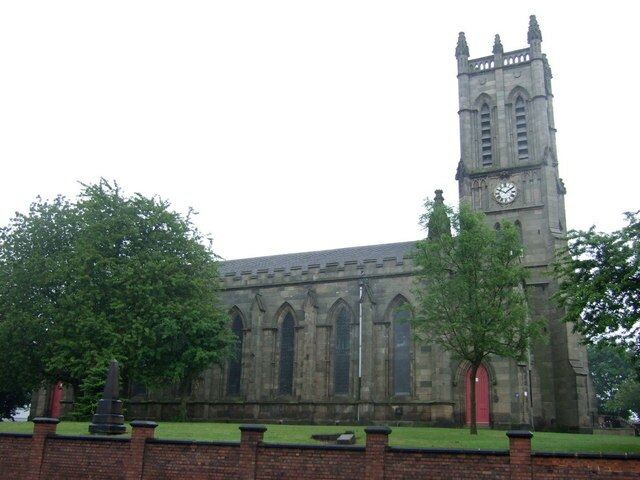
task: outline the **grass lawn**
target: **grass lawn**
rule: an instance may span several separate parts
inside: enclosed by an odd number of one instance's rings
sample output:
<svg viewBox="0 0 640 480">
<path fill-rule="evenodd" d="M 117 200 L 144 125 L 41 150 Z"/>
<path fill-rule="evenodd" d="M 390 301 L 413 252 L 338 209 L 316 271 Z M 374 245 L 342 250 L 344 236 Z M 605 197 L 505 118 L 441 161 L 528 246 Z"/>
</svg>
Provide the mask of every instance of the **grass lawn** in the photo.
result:
<svg viewBox="0 0 640 480">
<path fill-rule="evenodd" d="M 390 445 L 400 447 L 508 450 L 508 439 L 504 430 L 480 430 L 477 436 L 470 435 L 467 429 L 416 427 L 391 427 L 392 432 L 389 438 Z M 567 434 L 543 432 L 534 432 L 533 443 L 533 451 L 562 452 L 588 452 L 631 453 L 640 454 L 640 437 L 607 435 Z M 160 422 L 155 434 L 156 438 L 171 439 L 239 442 L 240 438 L 239 424 L 227 423 L 192 423 Z M 312 440 L 310 435 L 318 433 L 335 433 L 351 430 L 355 432 L 358 446 L 364 444 L 364 427 L 301 425 L 265 425 L 268 429 L 265 433 L 265 442 L 274 443 L 302 443 L 307 444 L 320 443 Z M 64 435 L 88 435 L 88 423 L 63 421 L 58 425 L 57 433 Z M 30 422 L 1 422 L 0 432 L 31 433 L 34 425 Z M 131 428 L 127 425 L 129 433 Z"/>
</svg>

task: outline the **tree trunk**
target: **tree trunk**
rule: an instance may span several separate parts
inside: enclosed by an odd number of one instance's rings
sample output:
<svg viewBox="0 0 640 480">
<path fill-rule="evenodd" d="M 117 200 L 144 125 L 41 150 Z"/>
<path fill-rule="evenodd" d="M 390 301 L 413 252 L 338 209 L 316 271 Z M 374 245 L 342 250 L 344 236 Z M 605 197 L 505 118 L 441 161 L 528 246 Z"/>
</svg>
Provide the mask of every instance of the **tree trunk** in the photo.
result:
<svg viewBox="0 0 640 480">
<path fill-rule="evenodd" d="M 476 378 L 479 365 L 472 364 L 470 371 L 469 377 L 470 383 L 470 408 L 471 412 L 470 427 L 470 434 L 474 435 L 478 435 L 477 425 L 476 402 Z"/>
</svg>

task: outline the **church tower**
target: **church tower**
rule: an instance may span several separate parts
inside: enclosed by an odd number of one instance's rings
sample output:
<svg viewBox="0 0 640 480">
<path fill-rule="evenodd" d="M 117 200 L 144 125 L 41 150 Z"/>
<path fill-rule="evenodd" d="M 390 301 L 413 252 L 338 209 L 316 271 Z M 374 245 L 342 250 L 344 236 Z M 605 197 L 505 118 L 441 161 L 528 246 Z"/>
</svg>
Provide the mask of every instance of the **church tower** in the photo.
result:
<svg viewBox="0 0 640 480">
<path fill-rule="evenodd" d="M 486 214 L 491 224 L 499 228 L 499 221 L 506 220 L 513 222 L 520 233 L 525 253 L 524 262 L 530 274 L 526 287 L 533 317 L 546 319 L 549 341 L 533 345 L 531 359 L 528 365 L 529 381 L 525 390 L 532 404 L 533 416 L 537 424 L 551 428 L 574 430 L 588 428 L 592 423 L 592 394 L 589 390 L 586 352 L 569 325 L 561 322 L 562 314 L 551 298 L 558 286 L 550 273 L 557 249 L 562 247 L 566 230 L 564 198 L 566 189 L 559 175 L 551 82 L 551 70 L 545 54 L 541 52 L 542 36 L 536 17 L 531 15 L 528 32 L 528 48 L 505 52 L 499 36 L 495 36 L 492 56 L 469 59 L 469 50 L 464 33 L 459 34 L 456 50 L 458 74 L 461 157 L 456 174 L 460 199 Z"/>
</svg>

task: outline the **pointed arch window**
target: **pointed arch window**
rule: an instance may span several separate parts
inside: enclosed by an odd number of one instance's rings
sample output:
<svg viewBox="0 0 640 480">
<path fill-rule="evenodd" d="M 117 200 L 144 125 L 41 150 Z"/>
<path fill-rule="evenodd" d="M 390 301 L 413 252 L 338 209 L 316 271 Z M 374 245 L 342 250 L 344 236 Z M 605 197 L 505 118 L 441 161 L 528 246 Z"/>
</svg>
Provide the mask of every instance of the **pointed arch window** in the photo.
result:
<svg viewBox="0 0 640 480">
<path fill-rule="evenodd" d="M 502 233 L 501 226 L 500 222 L 496 222 L 494 225 L 494 229 L 496 236 L 498 239 L 502 238 Z"/>
<path fill-rule="evenodd" d="M 518 160 L 526 160 L 529 158 L 528 137 L 526 111 L 526 104 L 521 95 L 519 95 L 516 100 L 515 107 L 516 133 L 517 148 Z"/>
<path fill-rule="evenodd" d="M 294 319 L 291 312 L 287 312 L 283 320 L 282 324 L 280 340 L 280 356 L 279 379 L 279 385 L 278 390 L 281 395 L 293 395 L 294 350 L 295 330 Z"/>
<path fill-rule="evenodd" d="M 483 103 L 480 113 L 480 123 L 481 145 L 481 160 L 482 166 L 490 166 L 493 164 L 492 149 L 491 112 L 488 103 Z"/>
<path fill-rule="evenodd" d="M 518 236 L 518 238 L 520 245 L 523 245 L 523 231 L 521 222 L 518 220 L 517 219 L 514 223 Z"/>
<path fill-rule="evenodd" d="M 410 359 L 411 349 L 411 332 L 409 318 L 409 311 L 406 304 L 401 304 L 393 311 L 393 344 L 394 348 L 393 363 L 393 391 L 394 395 L 410 395 L 411 391 L 411 363 Z"/>
<path fill-rule="evenodd" d="M 475 210 L 481 208 L 481 189 L 478 181 L 476 179 L 472 184 L 472 205 Z"/>
<path fill-rule="evenodd" d="M 240 314 L 236 313 L 233 318 L 231 329 L 236 339 L 236 343 L 234 347 L 234 354 L 230 361 L 228 366 L 227 389 L 227 394 L 230 396 L 238 396 L 240 393 L 242 370 L 243 331 L 243 322 Z"/>
<path fill-rule="evenodd" d="M 342 306 L 338 310 L 336 318 L 335 353 L 334 354 L 334 393 L 337 395 L 349 395 L 351 358 L 351 337 L 350 333 L 351 327 L 351 315 L 346 307 Z"/>
</svg>

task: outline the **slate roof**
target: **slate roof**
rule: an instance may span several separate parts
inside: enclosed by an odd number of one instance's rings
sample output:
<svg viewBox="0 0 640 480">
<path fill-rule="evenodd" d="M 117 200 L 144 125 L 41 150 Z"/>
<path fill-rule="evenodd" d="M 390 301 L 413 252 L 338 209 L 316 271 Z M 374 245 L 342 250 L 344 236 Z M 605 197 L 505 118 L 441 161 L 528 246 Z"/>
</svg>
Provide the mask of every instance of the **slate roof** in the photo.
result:
<svg viewBox="0 0 640 480">
<path fill-rule="evenodd" d="M 341 267 L 347 264 L 381 263 L 385 260 L 394 259 L 400 262 L 409 255 L 417 241 L 395 243 L 344 248 L 310 252 L 295 253 L 242 259 L 221 261 L 218 266 L 218 270 L 221 276 L 227 276 L 244 274 L 273 273 L 277 271 L 282 271 L 286 272 L 295 269 L 307 270 L 311 268 L 325 268 L 329 266 Z"/>
</svg>

